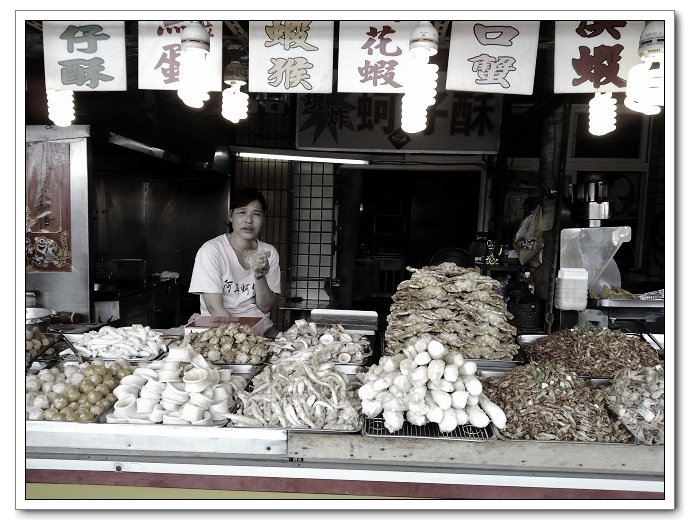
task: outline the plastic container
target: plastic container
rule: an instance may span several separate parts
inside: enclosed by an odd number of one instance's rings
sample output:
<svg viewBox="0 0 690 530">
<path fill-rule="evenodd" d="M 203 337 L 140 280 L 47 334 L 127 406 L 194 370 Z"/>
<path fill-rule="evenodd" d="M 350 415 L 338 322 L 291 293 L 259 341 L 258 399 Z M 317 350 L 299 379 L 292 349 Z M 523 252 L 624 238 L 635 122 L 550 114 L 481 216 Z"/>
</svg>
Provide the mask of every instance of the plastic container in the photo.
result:
<svg viewBox="0 0 690 530">
<path fill-rule="evenodd" d="M 586 269 L 582 268 L 560 268 L 558 272 L 558 279 L 576 280 L 574 281 L 581 280 L 588 281 L 588 273 Z"/>
<path fill-rule="evenodd" d="M 560 264 L 565 270 L 574 268 L 585 269 L 588 273 L 588 288 L 593 291 L 602 292 L 604 286 L 620 287 L 620 272 L 613 257 L 623 243 L 631 240 L 631 229 L 628 225 L 619 227 L 600 227 L 567 229 L 561 230 L 560 243 Z"/>
<path fill-rule="evenodd" d="M 558 273 L 554 303 L 557 308 L 563 310 L 574 310 L 581 311 L 587 308 L 588 288 L 588 272 L 583 268 L 561 268 Z"/>
</svg>

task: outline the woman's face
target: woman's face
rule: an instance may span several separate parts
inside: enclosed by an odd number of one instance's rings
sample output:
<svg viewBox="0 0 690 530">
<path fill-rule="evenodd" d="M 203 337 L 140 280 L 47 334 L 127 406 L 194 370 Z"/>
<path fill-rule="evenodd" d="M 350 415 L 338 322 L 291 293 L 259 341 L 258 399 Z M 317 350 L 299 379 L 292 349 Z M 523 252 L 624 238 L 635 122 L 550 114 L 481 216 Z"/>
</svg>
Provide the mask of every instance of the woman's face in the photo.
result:
<svg viewBox="0 0 690 530">
<path fill-rule="evenodd" d="M 234 232 L 244 239 L 250 240 L 259 236 L 264 220 L 264 213 L 261 204 L 257 199 L 245 205 L 231 210 L 230 214 L 230 218 Z"/>
</svg>

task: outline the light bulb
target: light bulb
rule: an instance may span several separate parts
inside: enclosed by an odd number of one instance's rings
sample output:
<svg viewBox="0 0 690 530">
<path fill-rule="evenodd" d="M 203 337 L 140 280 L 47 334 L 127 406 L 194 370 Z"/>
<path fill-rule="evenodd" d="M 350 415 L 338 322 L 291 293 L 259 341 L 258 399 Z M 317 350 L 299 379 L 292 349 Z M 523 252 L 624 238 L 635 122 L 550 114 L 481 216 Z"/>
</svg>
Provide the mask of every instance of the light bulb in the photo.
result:
<svg viewBox="0 0 690 530">
<path fill-rule="evenodd" d="M 616 112 L 617 114 L 616 101 L 608 91 L 607 93 L 596 93 L 594 97 L 589 103 L 589 132 L 594 135 L 600 136 L 616 130 Z"/>
<path fill-rule="evenodd" d="M 405 132 L 412 133 L 420 132 L 426 129 L 427 123 L 427 108 L 435 104 L 436 91 L 438 76 L 438 66 L 434 64 L 429 64 L 429 53 L 419 52 L 419 48 L 415 48 L 408 53 L 406 64 L 405 73 L 403 77 L 404 81 L 405 92 L 401 101 L 401 127 Z"/>
<path fill-rule="evenodd" d="M 663 53 L 642 56 L 642 63 L 634 66 L 629 71 L 626 90 L 625 106 L 632 110 L 649 115 L 658 114 L 664 104 L 664 60 Z"/>
<path fill-rule="evenodd" d="M 420 21 L 419 25 L 413 29 L 410 35 L 409 46 L 410 52 L 423 53 L 429 56 L 434 55 L 438 52 L 439 36 L 438 32 L 430 21 Z"/>
<path fill-rule="evenodd" d="M 247 118 L 248 114 L 248 102 L 249 98 L 247 93 L 241 91 L 241 84 L 231 82 L 229 87 L 223 90 L 222 95 L 222 104 L 221 115 L 226 119 L 233 123 L 237 123 L 241 120 Z"/>
<path fill-rule="evenodd" d="M 628 74 L 626 90 L 625 106 L 632 110 L 649 115 L 658 114 L 664 104 L 664 45 L 665 37 L 663 21 L 650 21 L 645 24 L 640 36 L 638 54 L 642 62 L 632 67 Z"/>
<path fill-rule="evenodd" d="M 185 104 L 194 108 L 201 108 L 209 98 L 210 78 L 210 66 L 209 62 L 210 38 L 200 21 L 189 21 L 181 34 L 181 44 L 179 74 L 178 95 Z"/>
<path fill-rule="evenodd" d="M 70 90 L 56 90 L 48 89 L 46 91 L 48 107 L 48 118 L 56 125 L 62 127 L 69 126 L 75 118 L 74 103 L 73 98 L 75 93 Z"/>
</svg>

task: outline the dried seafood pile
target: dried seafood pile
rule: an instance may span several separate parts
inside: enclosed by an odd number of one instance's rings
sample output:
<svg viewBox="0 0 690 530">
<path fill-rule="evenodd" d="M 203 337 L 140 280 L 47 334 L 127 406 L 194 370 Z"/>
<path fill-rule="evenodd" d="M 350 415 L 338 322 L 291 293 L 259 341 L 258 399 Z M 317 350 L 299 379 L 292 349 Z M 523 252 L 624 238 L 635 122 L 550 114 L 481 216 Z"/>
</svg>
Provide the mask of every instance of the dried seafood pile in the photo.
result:
<svg viewBox="0 0 690 530">
<path fill-rule="evenodd" d="M 500 431 L 505 438 L 520 439 L 630 443 L 633 437 L 620 423 L 611 419 L 603 402 L 603 394 L 592 390 L 588 383 L 563 367 L 552 364 L 530 364 L 516 367 L 504 376 L 487 378 L 482 381 L 485 394 L 505 411 L 507 420 L 505 428 Z"/>
<path fill-rule="evenodd" d="M 266 366 L 263 371 L 252 379 L 252 391 L 238 391 L 238 397 L 241 403 L 236 413 L 227 415 L 233 425 L 239 427 L 261 427 L 294 428 L 355 431 L 361 427 L 361 402 L 356 393 L 357 386 L 356 382 L 349 383 L 344 375 L 334 370 L 334 364 L 327 360 L 328 354 L 312 354 L 307 360 L 291 357 L 277 360 L 274 364 Z"/>
<path fill-rule="evenodd" d="M 278 358 L 299 357 L 305 359 L 313 353 L 324 354 L 328 360 L 340 363 L 361 363 L 367 356 L 371 355 L 371 348 L 368 340 L 359 334 L 346 332 L 342 325 L 335 325 L 328 328 L 317 326 L 315 322 L 310 322 L 300 319 L 286 331 L 279 333 L 269 347 L 272 354 L 271 362 Z"/>
<path fill-rule="evenodd" d="M 215 364 L 261 364 L 268 355 L 270 339 L 255 335 L 251 327 L 244 324 L 230 323 L 200 332 L 192 332 L 170 346 L 184 347 L 190 344 L 193 349 Z"/>
<path fill-rule="evenodd" d="M 557 363 L 581 376 L 587 376 L 608 378 L 613 377 L 616 372 L 623 369 L 633 369 L 660 364 L 659 356 L 651 345 L 638 337 L 625 335 L 622 331 L 590 326 L 583 326 L 567 330 L 563 330 L 521 345 L 529 360 L 536 363 L 549 362 Z"/>
<path fill-rule="evenodd" d="M 117 359 L 121 360 L 136 359 L 153 359 L 161 353 L 167 351 L 167 347 L 163 341 L 161 333 L 141 324 L 134 324 L 130 326 L 117 328 L 110 326 L 105 326 L 96 331 L 92 331 L 82 334 L 73 344 L 74 348 L 84 357 L 89 358 Z"/>
<path fill-rule="evenodd" d="M 409 339 L 426 333 L 449 348 L 459 351 L 465 359 L 511 359 L 519 350 L 515 340 L 516 328 L 507 322 L 513 316 L 507 311 L 505 300 L 495 289 L 499 284 L 496 280 L 480 274 L 469 268 L 462 268 L 450 262 L 435 266 L 428 266 L 420 269 L 406 268 L 413 273 L 411 278 L 400 283 L 394 295 L 385 336 L 385 355 L 394 355 L 402 350 Z"/>
<path fill-rule="evenodd" d="M 612 380 L 612 384 L 604 389 L 605 401 L 609 408 L 635 437 L 637 441 L 647 445 L 664 445 L 665 408 L 664 404 L 665 396 L 664 369 L 661 364 L 654 367 L 647 367 L 636 370 L 629 369 L 618 372 Z"/>
</svg>

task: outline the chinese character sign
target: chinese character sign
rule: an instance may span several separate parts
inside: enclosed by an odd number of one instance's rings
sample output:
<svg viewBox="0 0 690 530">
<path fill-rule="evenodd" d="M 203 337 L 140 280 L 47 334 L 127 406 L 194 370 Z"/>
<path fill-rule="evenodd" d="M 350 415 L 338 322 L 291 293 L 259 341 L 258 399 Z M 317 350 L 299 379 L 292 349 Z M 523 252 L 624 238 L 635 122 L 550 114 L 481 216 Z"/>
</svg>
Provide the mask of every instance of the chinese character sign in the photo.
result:
<svg viewBox="0 0 690 530">
<path fill-rule="evenodd" d="M 453 21 L 449 51 L 447 82 L 446 90 L 519 94 L 532 94 L 534 81 L 539 31 L 539 21 L 482 21 L 478 22 L 464 21 Z"/>
<path fill-rule="evenodd" d="M 389 21 L 377 22 L 355 21 L 339 22 L 338 85 L 338 92 L 381 93 L 404 93 L 400 74 L 409 48 L 409 41 L 412 30 L 418 25 L 418 21 Z"/>
<path fill-rule="evenodd" d="M 441 89 L 437 94 L 436 103 L 428 109 L 427 129 L 422 133 L 408 135 L 400 127 L 400 96 L 396 94 L 366 93 L 343 93 L 304 95 L 298 96 L 298 126 L 297 147 L 306 149 L 336 151 L 358 150 L 380 152 L 461 153 L 497 153 L 501 123 L 502 96 L 488 93 L 446 92 Z M 439 73 L 439 86 L 443 86 L 444 73 Z"/>
<path fill-rule="evenodd" d="M 249 92 L 316 93 L 332 93 L 333 61 L 333 21 L 281 21 L 252 21 L 249 26 Z"/>
<path fill-rule="evenodd" d="M 25 259 L 26 271 L 35 272 L 70 272 L 72 268 L 72 258 L 70 194 L 70 147 L 68 142 L 34 142 L 26 145 Z"/>
<path fill-rule="evenodd" d="M 179 78 L 179 62 L 181 50 L 181 35 L 185 25 L 185 21 L 138 21 L 138 88 L 142 89 L 165 90 L 177 90 Z M 222 73 L 223 69 L 222 56 L 223 52 L 222 33 L 223 26 L 222 21 L 202 21 L 204 28 L 208 31 L 210 38 L 210 47 L 208 60 L 209 72 L 209 91 L 222 91 Z"/>
<path fill-rule="evenodd" d="M 127 89 L 124 21 L 43 21 L 43 43 L 46 89 L 81 91 L 123 91 Z"/>
<path fill-rule="evenodd" d="M 631 67 L 640 62 L 637 53 L 640 34 L 644 26 L 644 21 L 605 20 L 599 21 L 557 21 L 555 27 L 554 80 L 554 93 L 623 92 L 626 86 L 626 78 Z"/>
</svg>

